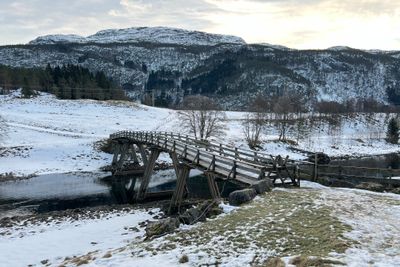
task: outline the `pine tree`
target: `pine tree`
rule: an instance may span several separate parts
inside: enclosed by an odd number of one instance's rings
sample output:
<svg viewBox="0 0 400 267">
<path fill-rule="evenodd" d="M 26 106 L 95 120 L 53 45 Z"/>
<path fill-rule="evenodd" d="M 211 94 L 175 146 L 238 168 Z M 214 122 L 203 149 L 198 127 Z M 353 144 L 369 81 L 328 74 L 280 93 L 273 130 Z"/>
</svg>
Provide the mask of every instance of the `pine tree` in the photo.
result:
<svg viewBox="0 0 400 267">
<path fill-rule="evenodd" d="M 33 91 L 27 78 L 25 77 L 24 76 L 23 82 L 22 93 L 22 97 L 27 98 L 31 98 L 33 94 Z"/>
<path fill-rule="evenodd" d="M 397 144 L 399 140 L 399 125 L 396 118 L 391 118 L 389 121 L 387 129 L 387 140 L 388 142 L 393 144 Z"/>
</svg>

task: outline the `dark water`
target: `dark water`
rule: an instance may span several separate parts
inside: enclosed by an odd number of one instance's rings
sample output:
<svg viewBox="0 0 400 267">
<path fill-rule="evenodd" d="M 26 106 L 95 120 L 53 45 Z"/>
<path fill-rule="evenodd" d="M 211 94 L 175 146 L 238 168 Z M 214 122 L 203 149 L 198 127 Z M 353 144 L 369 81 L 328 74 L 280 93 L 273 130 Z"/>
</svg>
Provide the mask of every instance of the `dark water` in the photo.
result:
<svg viewBox="0 0 400 267">
<path fill-rule="evenodd" d="M 0 213 L 21 208 L 39 212 L 43 212 L 104 205 L 133 203 L 135 198 L 135 192 L 139 188 L 141 181 L 141 176 L 133 176 L 115 177 L 102 173 L 69 173 L 65 174 L 57 174 L 41 175 L 27 180 L 13 181 L 0 183 Z M 173 190 L 176 184 L 175 173 L 167 169 L 163 175 L 157 175 L 150 183 L 149 192 L 156 192 Z M 204 176 L 194 174 L 197 176 L 193 176 L 188 179 L 189 197 L 196 198 L 210 198 L 207 180 Z M 223 191 L 222 195 L 226 195 L 237 188 L 234 184 L 219 182 L 219 188 Z"/>
<path fill-rule="evenodd" d="M 384 168 L 400 169 L 400 154 L 396 154 L 392 153 L 394 154 L 390 154 L 378 156 L 374 156 L 359 158 L 340 160 L 335 160 L 330 163 L 331 164 L 336 165 L 351 166 L 355 166 L 373 168 L 381 168 L 386 169 Z"/>
</svg>

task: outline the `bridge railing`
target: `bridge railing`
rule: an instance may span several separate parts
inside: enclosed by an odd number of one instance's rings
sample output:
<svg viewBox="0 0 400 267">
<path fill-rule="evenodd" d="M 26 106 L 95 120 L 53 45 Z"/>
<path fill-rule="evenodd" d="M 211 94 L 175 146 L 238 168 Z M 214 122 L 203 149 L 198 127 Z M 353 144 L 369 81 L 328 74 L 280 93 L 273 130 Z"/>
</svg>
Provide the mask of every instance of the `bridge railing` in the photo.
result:
<svg viewBox="0 0 400 267">
<path fill-rule="evenodd" d="M 127 138 L 146 143 L 152 144 L 167 150 L 176 152 L 182 157 L 202 167 L 207 170 L 211 170 L 228 178 L 239 179 L 251 179 L 251 180 L 264 178 L 267 172 L 277 167 L 270 163 L 273 159 L 268 159 L 260 155 L 237 149 L 233 149 L 222 145 L 204 142 L 188 136 L 189 135 L 183 135 L 164 132 L 122 131 L 111 135 L 110 138 Z"/>
</svg>

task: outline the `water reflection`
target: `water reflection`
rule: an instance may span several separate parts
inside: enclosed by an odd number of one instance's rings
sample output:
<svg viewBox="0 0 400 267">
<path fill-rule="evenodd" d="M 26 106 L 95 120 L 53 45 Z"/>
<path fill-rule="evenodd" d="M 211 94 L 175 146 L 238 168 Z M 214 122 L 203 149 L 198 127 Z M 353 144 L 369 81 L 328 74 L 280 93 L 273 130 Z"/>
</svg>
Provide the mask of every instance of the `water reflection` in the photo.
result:
<svg viewBox="0 0 400 267">
<path fill-rule="evenodd" d="M 103 205 L 134 203 L 137 191 L 141 183 L 142 177 L 138 176 L 109 176 L 103 173 L 69 173 L 65 174 L 52 174 L 39 176 L 26 180 L 16 181 L 12 181 L 0 183 L 0 212 L 7 211 L 23 207 L 28 207 L 36 211 L 41 212 L 79 208 Z M 175 174 L 173 170 L 165 170 L 155 174 L 150 183 L 148 192 L 152 193 L 157 192 L 166 192 L 171 191 L 175 188 L 176 182 Z M 206 177 L 194 172 L 198 176 L 193 176 L 188 179 L 188 197 L 193 198 L 211 198 Z M 226 197 L 230 193 L 239 187 L 228 182 L 218 181 L 219 188 L 222 192 L 222 196 Z M 167 193 L 161 197 L 171 197 Z"/>
</svg>

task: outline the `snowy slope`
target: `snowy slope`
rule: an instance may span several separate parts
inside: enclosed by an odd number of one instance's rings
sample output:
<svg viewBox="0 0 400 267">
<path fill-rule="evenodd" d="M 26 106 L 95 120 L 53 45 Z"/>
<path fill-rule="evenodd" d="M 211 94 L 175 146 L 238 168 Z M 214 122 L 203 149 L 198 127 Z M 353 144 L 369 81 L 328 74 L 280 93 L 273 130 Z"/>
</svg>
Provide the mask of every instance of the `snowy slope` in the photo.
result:
<svg viewBox="0 0 400 267">
<path fill-rule="evenodd" d="M 191 31 L 180 29 L 165 27 L 135 27 L 137 28 L 116 29 L 102 30 L 93 35 L 86 37 L 75 35 L 48 35 L 39 37 L 29 43 L 30 44 L 45 44 L 68 43 L 127 43 L 146 42 L 172 44 L 187 45 L 214 45 L 222 43 L 245 44 L 245 42 L 242 38 L 234 36 L 226 35 L 213 34 L 197 31 Z"/>
<path fill-rule="evenodd" d="M 0 145 L 3 146 L 4 156 L 0 158 L 0 173 L 11 172 L 21 175 L 52 173 L 60 173 L 74 171 L 93 171 L 111 163 L 111 155 L 100 152 L 94 149 L 94 143 L 120 130 L 143 130 L 185 132 L 181 127 L 176 111 L 167 109 L 155 108 L 127 102 L 100 101 L 86 100 L 57 100 L 54 96 L 43 93 L 38 97 L 31 99 L 20 99 L 18 91 L 12 95 L 0 96 L 0 116 L 6 121 L 5 134 L 0 134 Z M 331 156 L 380 154 L 400 151 L 399 145 L 391 145 L 384 141 L 387 120 L 391 117 L 384 114 L 378 114 L 372 117 L 361 115 L 351 118 L 342 118 L 334 126 L 323 121 L 303 124 L 301 129 L 296 125 L 289 127 L 288 138 L 297 142 L 299 148 L 310 151 L 326 152 Z M 224 135 L 214 139 L 216 141 L 240 147 L 247 148 L 243 132 L 242 122 L 247 113 L 241 112 L 227 112 L 226 129 Z M 263 136 L 263 150 L 267 153 L 275 155 L 288 155 L 292 158 L 297 159 L 305 157 L 290 150 L 288 145 L 276 141 L 279 134 L 275 124 L 272 120 L 266 127 Z M 298 135 L 297 129 L 304 133 Z"/>
<path fill-rule="evenodd" d="M 86 41 L 87 40 L 83 37 L 78 35 L 72 34 L 64 34 L 66 35 L 60 34 L 56 34 L 52 35 L 49 35 L 37 37 L 37 38 L 29 43 L 34 44 L 56 44 L 75 43 L 82 43 Z"/>
</svg>

